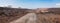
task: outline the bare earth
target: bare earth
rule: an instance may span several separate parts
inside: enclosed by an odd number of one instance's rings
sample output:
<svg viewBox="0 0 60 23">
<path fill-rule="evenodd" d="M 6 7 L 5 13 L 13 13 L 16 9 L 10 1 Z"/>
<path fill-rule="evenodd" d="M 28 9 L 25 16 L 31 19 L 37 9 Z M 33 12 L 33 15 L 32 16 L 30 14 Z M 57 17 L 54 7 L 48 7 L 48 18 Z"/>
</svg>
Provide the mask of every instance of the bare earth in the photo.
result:
<svg viewBox="0 0 60 23">
<path fill-rule="evenodd" d="M 38 16 L 34 13 L 29 13 L 20 18 L 9 23 L 36 23 L 36 16 Z"/>
<path fill-rule="evenodd" d="M 51 14 L 40 14 L 36 15 L 35 13 L 29 13 L 24 16 L 18 19 L 11 22 L 9 23 L 60 23 L 59 20 L 60 15 L 59 17 L 59 15 Z"/>
</svg>

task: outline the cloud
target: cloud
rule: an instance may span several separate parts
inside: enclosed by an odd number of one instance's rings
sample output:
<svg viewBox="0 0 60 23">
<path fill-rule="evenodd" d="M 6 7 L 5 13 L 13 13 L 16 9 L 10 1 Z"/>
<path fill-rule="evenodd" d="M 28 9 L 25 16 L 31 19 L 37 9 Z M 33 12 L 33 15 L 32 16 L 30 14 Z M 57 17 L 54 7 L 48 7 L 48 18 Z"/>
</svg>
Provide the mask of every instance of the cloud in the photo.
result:
<svg viewBox="0 0 60 23">
<path fill-rule="evenodd" d="M 60 5 L 60 3 L 56 3 L 56 5 Z"/>
<path fill-rule="evenodd" d="M 56 3 L 55 7 L 60 7 L 60 3 Z"/>
</svg>

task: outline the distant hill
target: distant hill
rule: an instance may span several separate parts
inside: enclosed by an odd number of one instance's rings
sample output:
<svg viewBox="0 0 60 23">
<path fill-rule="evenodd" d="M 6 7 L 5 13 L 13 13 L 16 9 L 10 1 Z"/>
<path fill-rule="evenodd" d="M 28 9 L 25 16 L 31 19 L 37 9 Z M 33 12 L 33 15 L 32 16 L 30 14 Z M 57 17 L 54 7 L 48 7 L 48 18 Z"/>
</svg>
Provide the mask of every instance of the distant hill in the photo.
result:
<svg viewBox="0 0 60 23">
<path fill-rule="evenodd" d="M 60 14 L 60 8 L 38 8 L 37 11 L 38 13 L 47 14 L 51 14 L 49 13 L 53 14 L 51 13 L 56 14 Z"/>
<path fill-rule="evenodd" d="M 48 11 L 53 12 L 57 14 L 60 14 L 60 8 L 49 8 Z"/>
</svg>

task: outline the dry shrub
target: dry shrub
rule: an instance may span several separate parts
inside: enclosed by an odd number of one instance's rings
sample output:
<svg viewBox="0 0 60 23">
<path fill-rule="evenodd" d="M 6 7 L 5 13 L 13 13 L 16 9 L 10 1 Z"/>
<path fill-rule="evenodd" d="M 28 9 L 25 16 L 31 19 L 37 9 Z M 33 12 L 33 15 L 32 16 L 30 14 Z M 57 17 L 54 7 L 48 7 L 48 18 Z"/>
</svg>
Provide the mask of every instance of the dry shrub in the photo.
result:
<svg viewBox="0 0 60 23">
<path fill-rule="evenodd" d="M 57 21 L 57 17 L 59 17 L 53 14 L 40 14 L 39 16 L 38 14 L 38 18 L 37 22 L 40 23 L 59 23 Z"/>
<path fill-rule="evenodd" d="M 25 15 L 26 14 L 28 13 L 25 11 L 29 9 L 21 9 L 9 8 L 2 8 L 4 7 L 0 8 L 0 23 L 8 23 L 21 17 Z"/>
</svg>

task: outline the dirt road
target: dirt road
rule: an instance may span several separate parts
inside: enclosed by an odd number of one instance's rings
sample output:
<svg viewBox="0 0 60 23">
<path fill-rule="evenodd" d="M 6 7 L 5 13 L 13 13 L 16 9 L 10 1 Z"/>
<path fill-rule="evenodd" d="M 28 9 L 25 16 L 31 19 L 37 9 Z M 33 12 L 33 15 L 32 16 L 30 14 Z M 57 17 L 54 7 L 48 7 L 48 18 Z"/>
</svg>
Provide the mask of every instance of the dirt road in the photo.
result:
<svg viewBox="0 0 60 23">
<path fill-rule="evenodd" d="M 60 17 L 59 19 L 60 15 L 50 14 L 41 14 L 37 15 L 34 13 L 29 13 L 20 18 L 9 23 L 60 23 Z"/>
<path fill-rule="evenodd" d="M 36 16 L 38 16 L 34 13 L 29 13 L 20 18 L 9 23 L 36 23 L 36 19 L 37 21 Z"/>
</svg>

